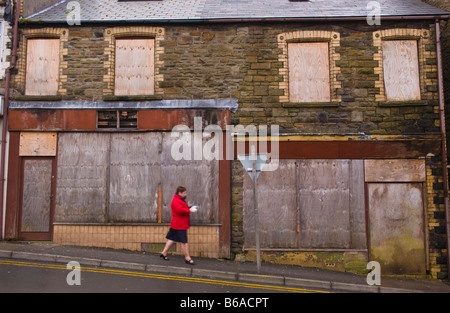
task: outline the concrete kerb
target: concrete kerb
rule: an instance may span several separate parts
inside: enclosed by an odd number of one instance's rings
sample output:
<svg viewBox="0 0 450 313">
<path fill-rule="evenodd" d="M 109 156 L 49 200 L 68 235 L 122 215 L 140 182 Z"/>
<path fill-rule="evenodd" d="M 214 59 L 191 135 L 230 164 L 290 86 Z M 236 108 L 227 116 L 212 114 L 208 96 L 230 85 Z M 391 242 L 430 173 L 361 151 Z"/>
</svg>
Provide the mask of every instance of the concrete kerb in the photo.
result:
<svg viewBox="0 0 450 313">
<path fill-rule="evenodd" d="M 295 288 L 314 288 L 327 290 L 340 291 L 370 293 L 402 293 L 421 292 L 419 291 L 387 287 L 327 281 L 312 280 L 306 279 L 278 276 L 255 274 L 230 272 L 213 270 L 146 264 L 97 259 L 73 257 L 68 256 L 25 252 L 0 250 L 0 258 L 47 262 L 63 263 L 66 264 L 71 261 L 76 261 L 85 266 L 92 266 L 133 270 L 176 275 L 181 275 L 193 277 L 204 277 L 212 279 L 225 280 L 234 280 L 242 282 L 249 282 L 253 283 L 278 285 Z"/>
</svg>

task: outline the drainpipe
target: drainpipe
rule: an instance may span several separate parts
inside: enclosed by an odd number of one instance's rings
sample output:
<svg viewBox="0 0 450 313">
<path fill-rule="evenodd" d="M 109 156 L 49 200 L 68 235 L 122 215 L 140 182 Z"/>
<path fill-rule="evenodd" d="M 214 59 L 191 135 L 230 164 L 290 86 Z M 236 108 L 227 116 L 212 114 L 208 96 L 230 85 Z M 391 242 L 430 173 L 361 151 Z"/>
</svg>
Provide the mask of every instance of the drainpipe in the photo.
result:
<svg viewBox="0 0 450 313">
<path fill-rule="evenodd" d="M 447 267 L 448 275 L 450 275 L 450 222 L 449 199 L 449 184 L 448 180 L 447 157 L 446 132 L 445 119 L 445 109 L 444 96 L 443 81 L 442 64 L 441 45 L 440 24 L 440 20 L 436 18 L 436 43 L 437 55 L 438 77 L 439 99 L 440 122 L 441 128 L 442 152 L 442 167 L 443 175 L 444 197 L 446 220 L 447 248 Z"/>
<path fill-rule="evenodd" d="M 12 53 L 10 66 L 6 69 L 5 86 L 4 107 L 3 124 L 1 144 L 1 154 L 0 177 L 0 221 L 0 240 L 3 239 L 3 211 L 5 199 L 5 185 L 6 181 L 5 177 L 6 157 L 6 140 L 8 128 L 7 124 L 8 120 L 8 113 L 10 90 L 10 84 L 11 70 L 16 66 L 17 52 L 18 26 L 18 22 L 20 17 L 21 0 L 17 0 L 17 2 L 14 8 L 15 12 L 14 23 L 12 49 Z"/>
</svg>

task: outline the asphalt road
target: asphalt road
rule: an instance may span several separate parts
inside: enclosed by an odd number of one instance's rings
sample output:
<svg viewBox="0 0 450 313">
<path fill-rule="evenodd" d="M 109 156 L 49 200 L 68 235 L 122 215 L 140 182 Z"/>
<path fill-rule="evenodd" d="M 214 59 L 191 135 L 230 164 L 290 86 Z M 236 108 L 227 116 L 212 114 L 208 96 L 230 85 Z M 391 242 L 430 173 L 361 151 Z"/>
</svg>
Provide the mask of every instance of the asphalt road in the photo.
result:
<svg viewBox="0 0 450 313">
<path fill-rule="evenodd" d="M 9 260 L 0 260 L 0 293 L 165 293 L 218 293 L 222 294 L 231 293 L 256 293 L 260 294 L 267 293 L 317 293 L 322 291 L 296 288 L 226 281 L 198 278 L 156 274 L 143 272 L 92 267 L 68 267 L 64 264 L 59 264 L 15 261 Z"/>
</svg>

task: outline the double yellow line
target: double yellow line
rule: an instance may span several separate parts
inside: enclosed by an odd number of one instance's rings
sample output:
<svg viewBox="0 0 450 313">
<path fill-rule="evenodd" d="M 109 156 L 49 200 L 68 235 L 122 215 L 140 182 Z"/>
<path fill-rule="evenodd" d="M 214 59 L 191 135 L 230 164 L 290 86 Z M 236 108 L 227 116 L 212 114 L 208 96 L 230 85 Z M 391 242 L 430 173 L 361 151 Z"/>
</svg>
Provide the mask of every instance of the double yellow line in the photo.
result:
<svg viewBox="0 0 450 313">
<path fill-rule="evenodd" d="M 266 285 L 245 283 L 198 278 L 156 274 L 138 272 L 109 269 L 86 267 L 80 267 L 80 271 L 116 275 L 131 276 L 135 277 L 159 279 L 178 281 L 185 282 L 210 284 L 217 285 L 239 287 L 246 288 L 259 289 L 284 292 L 305 293 L 329 293 L 324 291 L 277 286 Z M 23 262 L 4 260 L 0 260 L 0 264 L 16 266 L 21 266 L 54 269 L 67 270 L 67 266 L 65 265 Z"/>
</svg>

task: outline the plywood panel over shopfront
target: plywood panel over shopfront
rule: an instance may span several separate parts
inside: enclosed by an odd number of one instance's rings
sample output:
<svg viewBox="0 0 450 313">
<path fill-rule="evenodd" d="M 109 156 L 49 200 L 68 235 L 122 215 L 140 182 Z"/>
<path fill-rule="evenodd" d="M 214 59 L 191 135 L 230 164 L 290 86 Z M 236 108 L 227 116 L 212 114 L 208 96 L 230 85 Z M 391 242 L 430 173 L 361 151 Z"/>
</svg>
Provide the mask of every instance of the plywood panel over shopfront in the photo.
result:
<svg viewBox="0 0 450 313">
<path fill-rule="evenodd" d="M 171 138 L 170 133 L 62 133 L 59 140 L 57 193 L 55 223 L 105 223 L 110 222 L 155 223 L 159 222 L 158 216 L 162 216 L 161 222 L 170 223 L 171 215 L 170 204 L 177 186 L 184 185 L 188 188 L 188 199 L 190 204 L 198 205 L 200 209 L 198 213 L 192 216 L 191 224 L 211 224 L 218 223 L 219 175 L 218 160 L 184 160 L 176 161 L 172 158 L 171 149 L 176 138 Z"/>
<path fill-rule="evenodd" d="M 293 160 L 285 159 L 280 161 L 280 168 L 274 172 L 262 172 L 257 181 L 257 193 L 261 235 L 261 246 L 265 248 L 298 249 L 364 249 L 366 245 L 364 202 L 363 160 Z M 250 178 L 244 177 L 244 219 L 245 241 L 246 247 L 251 247 L 255 244 L 254 234 L 252 184 Z"/>
</svg>

